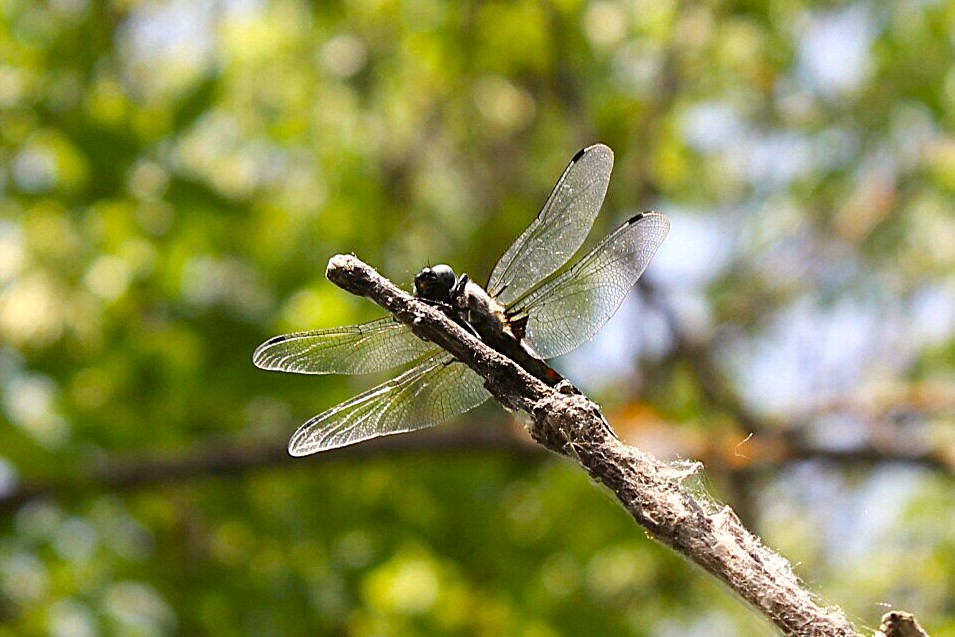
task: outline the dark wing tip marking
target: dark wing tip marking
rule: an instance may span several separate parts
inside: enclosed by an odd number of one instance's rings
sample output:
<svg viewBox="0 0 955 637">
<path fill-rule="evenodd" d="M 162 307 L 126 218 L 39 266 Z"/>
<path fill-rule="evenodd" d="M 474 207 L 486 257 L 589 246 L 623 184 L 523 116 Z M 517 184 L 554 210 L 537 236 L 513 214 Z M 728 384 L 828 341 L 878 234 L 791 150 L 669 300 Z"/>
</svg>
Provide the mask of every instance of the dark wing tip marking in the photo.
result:
<svg viewBox="0 0 955 637">
<path fill-rule="evenodd" d="M 664 220 L 667 220 L 664 214 L 651 210 L 649 211 L 644 211 L 636 214 L 627 220 L 624 225 L 631 225 L 644 218 L 649 217 L 658 217 Z"/>
<path fill-rule="evenodd" d="M 598 142 L 580 149 L 572 158 L 569 164 L 573 164 L 577 162 L 586 154 L 595 150 L 600 149 L 604 149 L 612 155 L 612 151 L 609 147 L 604 144 Z"/>
<path fill-rule="evenodd" d="M 289 335 L 278 335 L 270 338 L 257 347 L 253 354 L 252 359 L 253 363 L 258 367 L 264 369 L 269 369 L 264 361 L 265 356 L 269 348 L 278 343 L 289 340 Z"/>
<path fill-rule="evenodd" d="M 284 334 L 271 337 L 256 348 L 252 356 L 252 361 L 255 366 L 261 369 L 271 371 L 281 370 L 281 368 L 274 366 L 274 352 L 270 354 L 271 347 L 284 342 L 294 340 L 295 334 Z"/>
</svg>

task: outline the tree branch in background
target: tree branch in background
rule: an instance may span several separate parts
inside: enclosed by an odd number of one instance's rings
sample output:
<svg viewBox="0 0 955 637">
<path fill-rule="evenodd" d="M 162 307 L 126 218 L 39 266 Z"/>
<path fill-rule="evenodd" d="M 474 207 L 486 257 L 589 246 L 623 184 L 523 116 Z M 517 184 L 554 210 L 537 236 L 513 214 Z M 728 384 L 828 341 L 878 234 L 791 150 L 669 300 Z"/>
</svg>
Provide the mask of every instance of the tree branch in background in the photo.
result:
<svg viewBox="0 0 955 637">
<path fill-rule="evenodd" d="M 784 558 L 772 552 L 742 526 L 732 509 L 718 506 L 692 492 L 681 483 L 695 473 L 699 465 L 672 466 L 621 442 L 610 431 L 597 406 L 567 384 L 549 387 L 460 327 L 436 309 L 404 292 L 354 256 L 339 255 L 330 260 L 326 276 L 345 290 L 373 300 L 411 328 L 419 336 L 440 345 L 483 377 L 487 388 L 503 406 L 532 414 L 531 435 L 546 448 L 575 460 L 593 479 L 608 487 L 634 519 L 663 543 L 673 548 L 722 581 L 787 634 L 819 637 L 857 635 L 840 609 L 818 607 Z"/>
<path fill-rule="evenodd" d="M 0 495 L 0 516 L 16 513 L 20 506 L 37 499 L 54 499 L 62 501 L 78 498 L 91 492 L 125 492 L 146 487 L 205 478 L 214 479 L 276 467 L 302 467 L 302 462 L 289 457 L 285 440 L 278 444 L 264 444 L 260 441 L 215 440 L 186 450 L 160 455 L 154 451 L 105 456 L 97 455 L 82 472 L 67 478 L 25 481 Z M 362 444 L 332 450 L 312 458 L 311 462 L 333 462 L 407 454 L 488 452 L 521 459 L 524 463 L 540 461 L 545 455 L 538 447 L 516 435 L 510 427 L 464 426 L 451 430 L 429 430 L 398 436 L 381 437 Z"/>
</svg>

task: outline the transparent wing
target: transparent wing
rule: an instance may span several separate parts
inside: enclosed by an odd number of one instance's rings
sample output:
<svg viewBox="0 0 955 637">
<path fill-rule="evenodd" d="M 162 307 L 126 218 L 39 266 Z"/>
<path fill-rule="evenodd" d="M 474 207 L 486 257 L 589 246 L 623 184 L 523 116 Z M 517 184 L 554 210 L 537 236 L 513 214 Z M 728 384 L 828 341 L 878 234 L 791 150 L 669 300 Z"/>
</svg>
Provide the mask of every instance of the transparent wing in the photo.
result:
<svg viewBox="0 0 955 637">
<path fill-rule="evenodd" d="M 288 449 L 292 456 L 302 456 L 351 444 L 379 436 L 401 433 L 433 426 L 476 407 L 491 396 L 483 386 L 483 379 L 465 365 L 455 360 L 450 354 L 442 353 L 429 358 L 394 379 L 377 386 L 313 418 L 301 426 L 290 439 Z"/>
<path fill-rule="evenodd" d="M 516 299 L 538 282 L 546 278 L 566 263 L 580 247 L 588 234 L 605 197 L 613 164 L 613 153 L 607 146 L 597 144 L 579 151 L 568 165 L 536 218 L 506 251 L 496 264 L 489 278 L 487 291 L 504 305 Z"/>
<path fill-rule="evenodd" d="M 507 310 L 509 315 L 526 314 L 528 318 L 525 340 L 540 357 L 547 359 L 569 352 L 594 336 L 618 308 L 629 291 L 640 277 L 668 233 L 669 221 L 662 215 L 653 211 L 636 215 L 604 239 L 574 266 L 544 285 L 530 292 Z"/>
<path fill-rule="evenodd" d="M 390 317 L 386 317 L 369 323 L 321 330 L 299 332 L 273 337 L 258 347 L 252 356 L 254 364 L 263 369 L 308 374 L 362 374 L 385 370 L 411 362 L 437 350 L 437 346 L 419 339 L 406 326 Z"/>
</svg>

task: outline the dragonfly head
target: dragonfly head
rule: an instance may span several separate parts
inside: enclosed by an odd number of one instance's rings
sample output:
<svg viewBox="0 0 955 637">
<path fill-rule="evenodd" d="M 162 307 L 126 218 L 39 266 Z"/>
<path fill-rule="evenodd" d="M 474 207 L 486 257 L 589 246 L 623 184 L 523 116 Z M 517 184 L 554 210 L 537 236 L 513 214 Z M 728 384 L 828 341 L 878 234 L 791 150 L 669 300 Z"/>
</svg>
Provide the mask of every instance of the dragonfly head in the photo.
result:
<svg viewBox="0 0 955 637">
<path fill-rule="evenodd" d="M 418 297 L 429 300 L 450 303 L 452 290 L 455 285 L 457 278 L 452 268 L 447 265 L 442 264 L 422 269 L 414 278 L 414 294 Z"/>
</svg>

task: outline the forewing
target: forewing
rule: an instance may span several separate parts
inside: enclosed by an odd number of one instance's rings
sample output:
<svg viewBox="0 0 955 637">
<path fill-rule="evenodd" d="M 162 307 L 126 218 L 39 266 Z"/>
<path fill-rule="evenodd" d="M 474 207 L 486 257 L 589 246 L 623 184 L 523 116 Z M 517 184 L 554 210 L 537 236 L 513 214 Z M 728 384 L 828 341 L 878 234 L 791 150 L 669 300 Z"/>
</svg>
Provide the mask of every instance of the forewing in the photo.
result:
<svg viewBox="0 0 955 637">
<path fill-rule="evenodd" d="M 392 380 L 377 386 L 313 418 L 301 426 L 290 439 L 288 449 L 292 456 L 303 456 L 355 443 L 375 437 L 417 430 L 438 424 L 478 406 L 490 396 L 480 376 L 448 354 L 442 353 L 429 358 Z"/>
<path fill-rule="evenodd" d="M 518 298 L 535 284 L 549 276 L 566 263 L 580 247 L 588 234 L 598 213 L 606 193 L 613 164 L 613 153 L 607 146 L 597 144 L 579 151 L 568 165 L 536 218 L 504 253 L 495 266 L 489 278 L 487 291 L 504 305 Z"/>
<path fill-rule="evenodd" d="M 546 359 L 569 352 L 593 337 L 616 311 L 629 291 L 640 277 L 667 234 L 670 222 L 663 215 L 653 212 L 636 215 L 604 239 L 575 265 L 551 281 L 529 293 L 507 310 L 510 315 L 527 314 L 527 322 L 525 340 L 539 356 Z"/>
<path fill-rule="evenodd" d="M 258 347 L 253 355 L 253 363 L 262 369 L 308 374 L 363 374 L 385 370 L 408 363 L 437 350 L 437 346 L 422 340 L 415 336 L 408 327 L 389 316 L 369 323 L 328 329 L 300 332 L 273 337 Z"/>
</svg>

